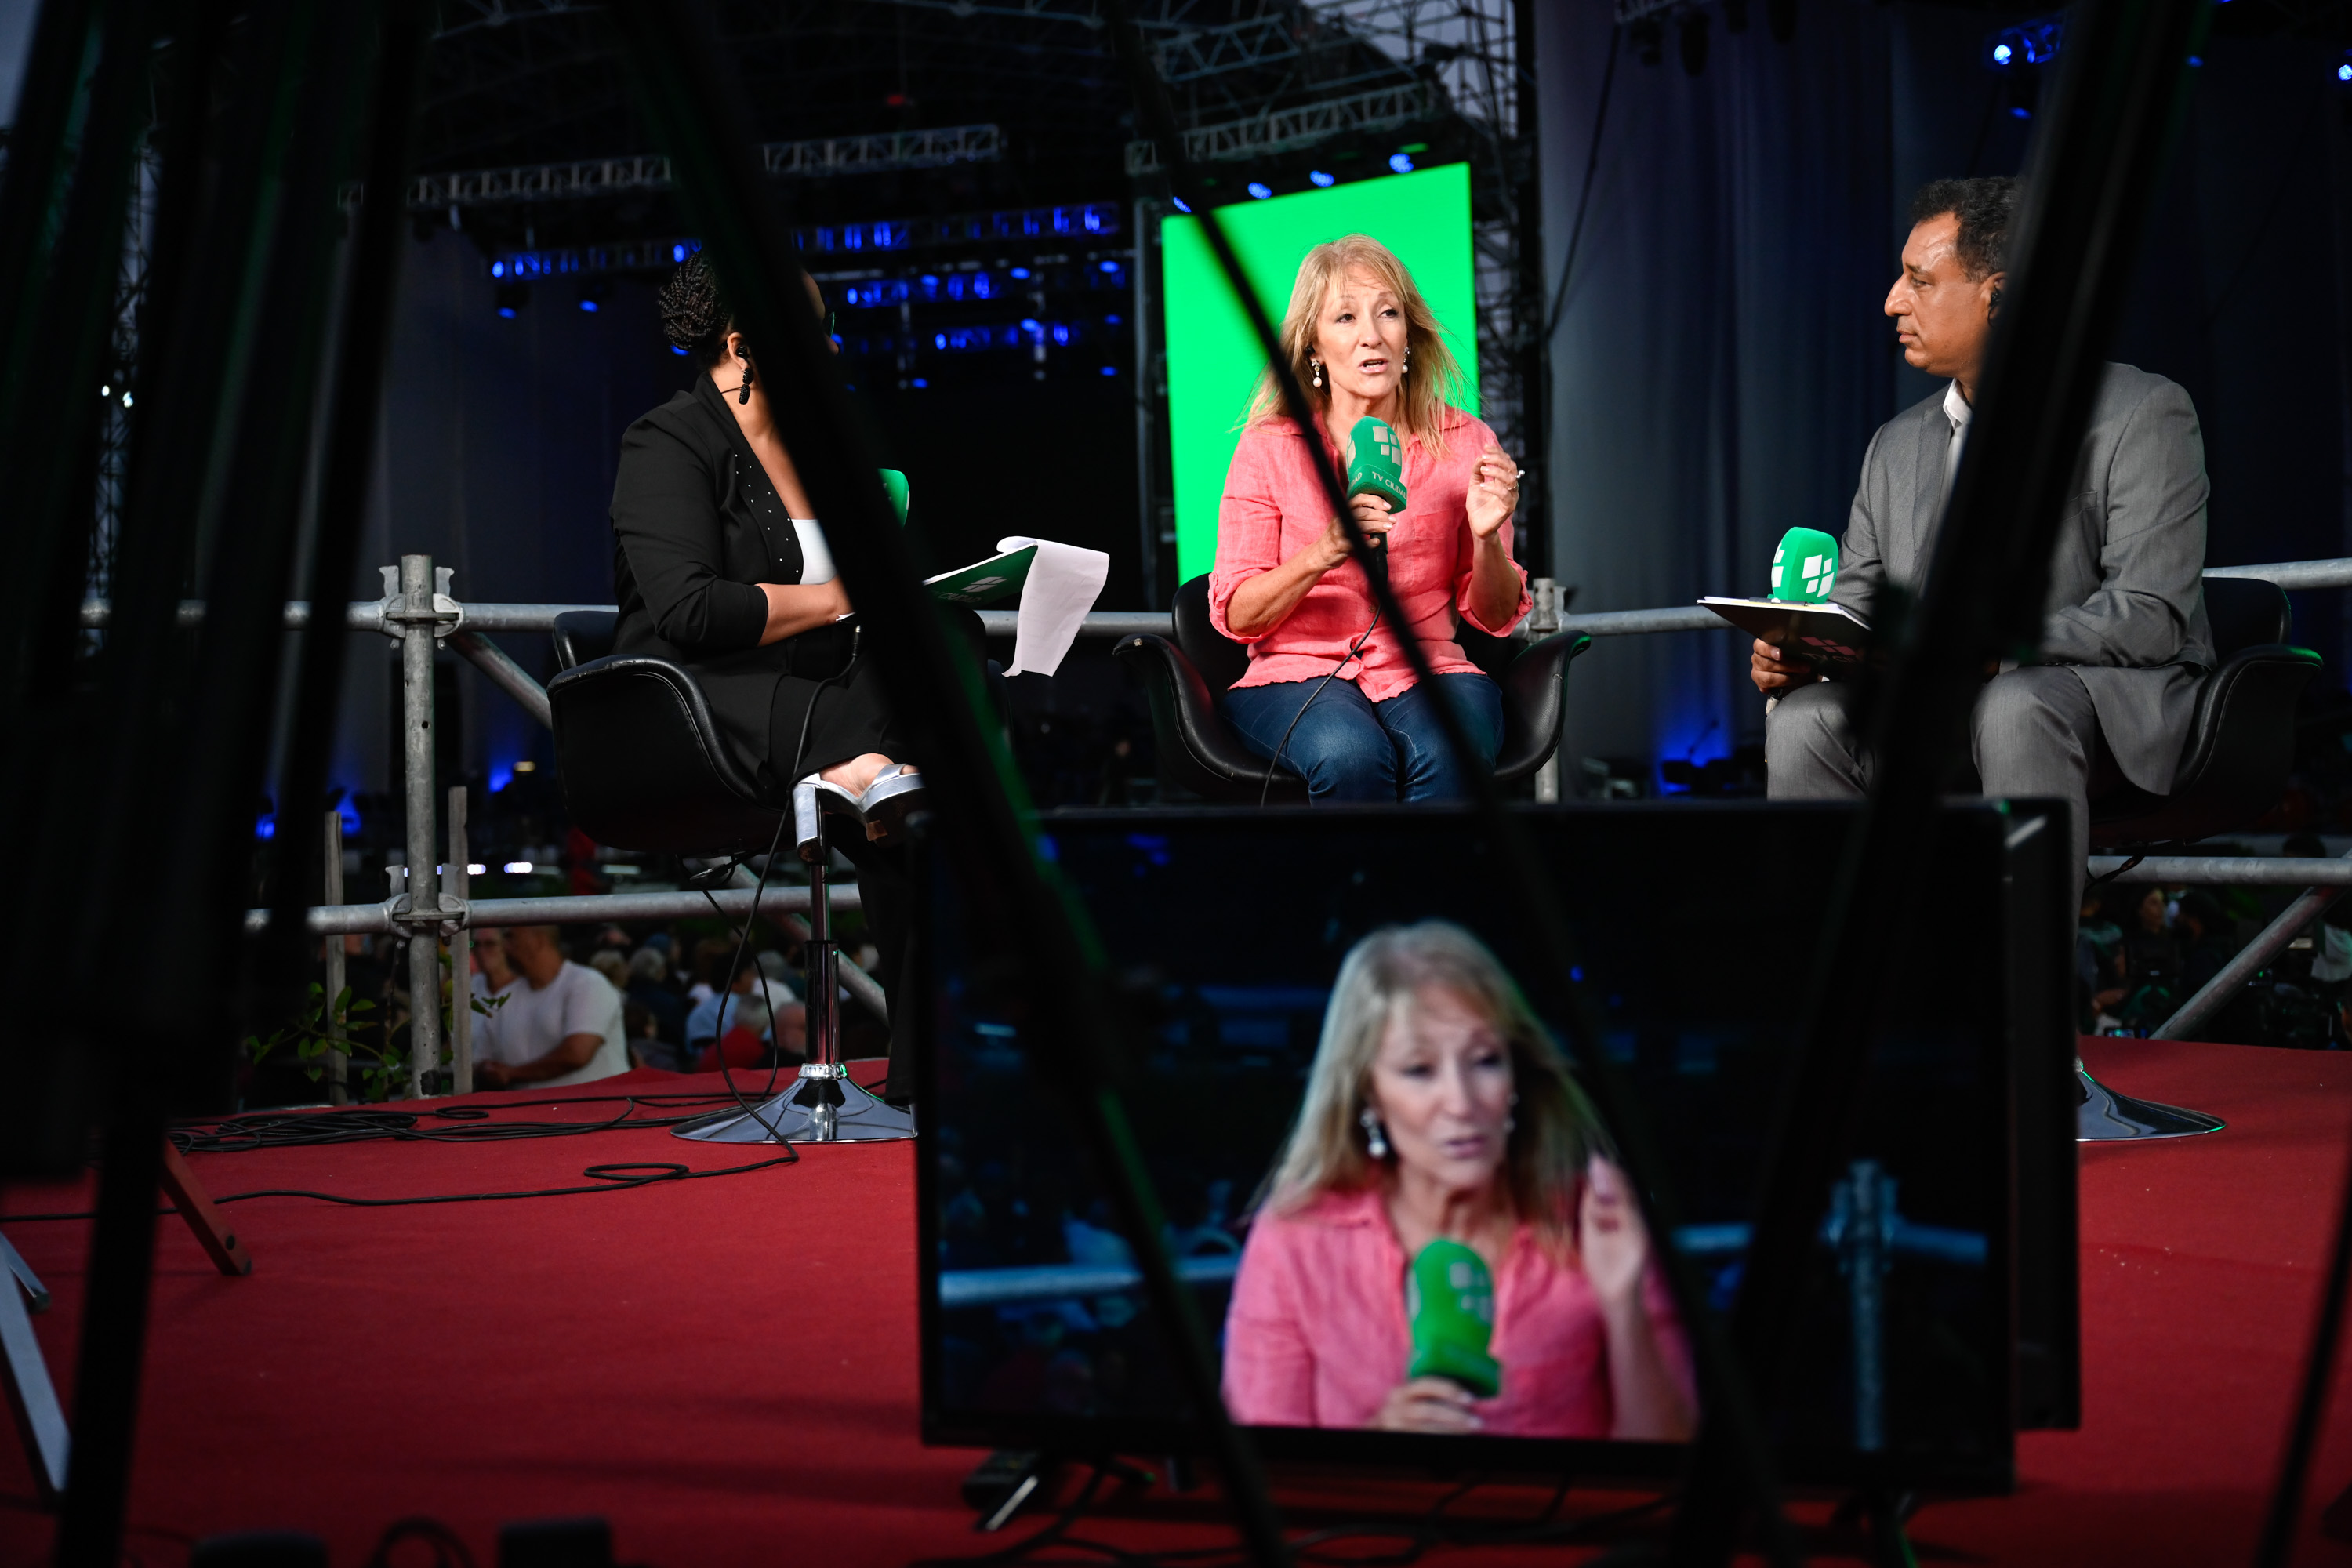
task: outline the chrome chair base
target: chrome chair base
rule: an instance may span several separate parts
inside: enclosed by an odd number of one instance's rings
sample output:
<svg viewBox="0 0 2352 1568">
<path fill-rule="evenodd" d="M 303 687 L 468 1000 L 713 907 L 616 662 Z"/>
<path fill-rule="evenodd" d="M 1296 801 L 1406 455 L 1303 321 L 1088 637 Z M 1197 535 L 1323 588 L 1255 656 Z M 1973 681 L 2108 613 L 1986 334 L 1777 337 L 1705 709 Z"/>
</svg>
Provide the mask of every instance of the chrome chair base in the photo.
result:
<svg viewBox="0 0 2352 1568">
<path fill-rule="evenodd" d="M 810 1063 L 790 1089 L 751 1109 L 728 1109 L 688 1121 L 672 1129 L 675 1136 L 700 1141 L 744 1144 L 791 1142 L 850 1142 L 902 1140 L 916 1136 L 914 1111 L 892 1107 L 849 1079 L 841 1069 Z"/>
<path fill-rule="evenodd" d="M 2096 1079 L 2078 1059 L 2075 1068 L 2085 1096 L 2078 1106 L 2077 1142 L 2147 1141 L 2203 1135 L 2223 1130 L 2226 1124 L 2220 1119 L 2200 1111 L 2145 1100 L 2118 1093 Z"/>
</svg>

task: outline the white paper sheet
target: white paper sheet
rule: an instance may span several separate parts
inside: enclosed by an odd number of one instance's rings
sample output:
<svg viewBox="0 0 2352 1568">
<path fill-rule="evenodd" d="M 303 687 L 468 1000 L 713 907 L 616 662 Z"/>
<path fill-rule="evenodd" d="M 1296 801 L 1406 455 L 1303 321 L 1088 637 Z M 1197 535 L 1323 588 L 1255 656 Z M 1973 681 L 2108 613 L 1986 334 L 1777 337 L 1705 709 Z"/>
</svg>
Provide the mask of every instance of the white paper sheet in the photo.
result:
<svg viewBox="0 0 2352 1568">
<path fill-rule="evenodd" d="M 1107 580 L 1109 558 L 1106 552 L 1021 536 L 1009 536 L 997 542 L 999 553 L 1034 544 L 1038 547 L 1020 597 L 1013 658 L 1005 672 L 1009 675 L 1029 672 L 1055 674 L 1067 653 L 1086 616 L 1094 606 Z"/>
</svg>

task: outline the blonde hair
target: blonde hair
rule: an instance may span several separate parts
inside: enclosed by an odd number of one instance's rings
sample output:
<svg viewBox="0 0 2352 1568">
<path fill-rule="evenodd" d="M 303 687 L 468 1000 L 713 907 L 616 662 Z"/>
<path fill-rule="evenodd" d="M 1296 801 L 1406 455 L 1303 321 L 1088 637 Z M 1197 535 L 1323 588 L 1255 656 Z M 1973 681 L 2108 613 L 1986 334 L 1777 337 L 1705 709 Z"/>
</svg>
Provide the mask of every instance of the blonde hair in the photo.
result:
<svg viewBox="0 0 2352 1568">
<path fill-rule="evenodd" d="M 1610 1152 L 1606 1135 L 1558 1047 L 1492 952 L 1473 934 L 1450 921 L 1430 921 L 1409 926 L 1381 928 L 1359 942 L 1343 961 L 1327 1010 L 1307 1089 L 1285 1148 L 1253 1205 L 1294 1212 L 1326 1193 L 1360 1191 L 1378 1184 L 1384 1168 L 1371 1158 L 1359 1118 L 1368 1106 L 1371 1068 L 1393 1016 L 1423 988 L 1440 987 L 1455 994 L 1493 1025 L 1507 1045 L 1517 1100 L 1501 1175 L 1514 1211 L 1554 1251 L 1571 1252 L 1578 1186 L 1591 1155 Z"/>
<path fill-rule="evenodd" d="M 1400 381 L 1398 416 L 1391 423 L 1404 437 L 1419 437 L 1431 453 L 1444 455 L 1444 411 L 1464 396 L 1467 382 L 1440 325 L 1402 262 L 1385 245 L 1367 235 L 1353 234 L 1313 246 L 1300 264 L 1280 332 L 1281 352 L 1317 416 L 1328 416 L 1330 386 L 1316 387 L 1311 363 L 1319 315 L 1332 285 L 1350 268 L 1360 268 L 1373 274 L 1397 299 L 1407 321 L 1407 373 Z M 1287 415 L 1277 378 L 1270 366 L 1260 377 L 1242 423 L 1246 426 Z"/>
</svg>

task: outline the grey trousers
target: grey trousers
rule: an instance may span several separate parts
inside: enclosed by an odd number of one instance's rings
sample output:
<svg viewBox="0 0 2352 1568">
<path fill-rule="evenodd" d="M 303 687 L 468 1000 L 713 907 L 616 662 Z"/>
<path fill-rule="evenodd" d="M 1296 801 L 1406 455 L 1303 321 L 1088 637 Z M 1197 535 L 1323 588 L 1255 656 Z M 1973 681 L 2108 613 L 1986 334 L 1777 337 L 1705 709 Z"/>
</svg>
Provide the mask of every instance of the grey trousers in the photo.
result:
<svg viewBox="0 0 2352 1568">
<path fill-rule="evenodd" d="M 2080 884 L 2086 852 L 2088 803 L 2093 790 L 2122 781 L 2100 732 L 2093 700 L 2078 675 L 2063 666 L 2031 666 L 1999 674 L 1987 683 L 1973 714 L 1973 754 L 1982 793 L 1989 796 L 2059 797 L 2071 805 L 2072 863 Z M 1817 682 L 1788 691 L 1766 717 L 1768 794 L 1774 800 L 1845 798 L 1864 795 L 1871 786 L 1875 763 L 1865 743 L 1853 733 L 1847 710 L 1852 689 L 1833 682 Z"/>
</svg>

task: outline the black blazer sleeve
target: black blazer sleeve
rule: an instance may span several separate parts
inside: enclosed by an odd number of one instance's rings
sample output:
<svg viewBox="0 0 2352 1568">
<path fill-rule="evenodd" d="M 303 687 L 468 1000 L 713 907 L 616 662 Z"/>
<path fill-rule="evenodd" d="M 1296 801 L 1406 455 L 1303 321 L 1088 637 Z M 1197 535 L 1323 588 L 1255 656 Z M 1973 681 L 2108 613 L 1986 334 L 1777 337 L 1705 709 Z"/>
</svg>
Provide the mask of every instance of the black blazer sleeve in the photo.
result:
<svg viewBox="0 0 2352 1568">
<path fill-rule="evenodd" d="M 725 544 L 710 460 L 677 435 L 649 417 L 632 425 L 623 438 L 611 516 L 618 542 L 658 636 L 692 658 L 707 658 L 757 647 L 767 626 L 767 597 L 756 584 L 731 580 L 725 574 Z"/>
</svg>

